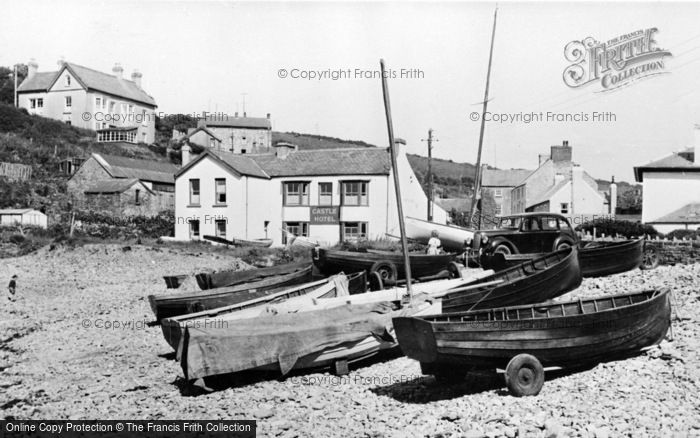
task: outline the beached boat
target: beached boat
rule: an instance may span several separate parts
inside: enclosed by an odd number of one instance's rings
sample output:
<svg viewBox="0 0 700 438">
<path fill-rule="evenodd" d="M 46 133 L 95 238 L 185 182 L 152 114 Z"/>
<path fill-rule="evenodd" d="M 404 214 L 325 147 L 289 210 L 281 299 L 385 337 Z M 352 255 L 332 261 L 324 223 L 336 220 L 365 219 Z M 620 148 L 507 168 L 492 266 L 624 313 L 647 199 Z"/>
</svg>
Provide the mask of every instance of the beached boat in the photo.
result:
<svg viewBox="0 0 700 438">
<path fill-rule="evenodd" d="M 262 268 L 243 270 L 230 270 L 211 273 L 201 273 L 194 275 L 199 286 L 202 290 L 206 290 L 221 287 L 232 286 L 248 282 L 256 281 L 271 277 L 289 274 L 306 270 L 312 266 L 309 262 L 303 262 L 299 263 L 291 263 Z"/>
<path fill-rule="evenodd" d="M 419 294 L 409 306 L 402 305 L 406 292 L 405 287 L 363 294 L 326 298 L 297 297 L 263 309 L 257 308 L 246 311 L 203 315 L 196 319 L 163 320 L 164 333 L 176 350 L 176 355 L 188 379 L 252 369 L 276 370 L 284 374 L 294 369 L 334 366 L 335 371 L 341 373 L 348 363 L 397 346 L 390 321 L 394 316 L 426 314 L 441 311 L 440 300 L 430 300 L 430 295 L 438 295 L 448 289 L 469 283 L 472 279 L 454 279 L 437 281 L 415 285 L 414 294 Z"/>
<path fill-rule="evenodd" d="M 267 278 L 257 281 L 202 291 L 149 295 L 148 299 L 157 321 L 167 317 L 196 312 L 234 304 L 262 296 L 267 295 L 286 287 L 310 281 L 312 273 L 312 267 L 308 266 L 301 270 L 287 274 Z"/>
<path fill-rule="evenodd" d="M 163 276 L 163 278 L 166 284 L 166 287 L 170 289 L 179 288 L 184 282 L 188 275 L 175 275 L 173 276 Z"/>
<path fill-rule="evenodd" d="M 610 275 L 628 271 L 639 268 L 643 261 L 644 245 L 645 241 L 641 238 L 627 241 L 608 242 L 594 241 L 582 243 L 582 247 L 579 252 L 579 258 L 583 277 L 597 277 Z"/>
<path fill-rule="evenodd" d="M 644 240 L 625 240 L 627 241 L 605 242 L 599 241 L 581 242 L 579 252 L 579 263 L 583 278 L 605 276 L 633 270 L 641 266 L 643 260 L 644 246 Z M 490 255 L 482 255 L 480 259 L 481 266 L 487 269 L 501 270 L 524 263 L 526 261 L 543 256 L 544 254 L 527 253 L 523 254 L 509 254 L 495 253 Z"/>
<path fill-rule="evenodd" d="M 432 231 L 437 231 L 443 248 L 447 251 L 457 252 L 459 253 L 463 252 L 470 246 L 475 231 L 452 225 L 441 224 L 411 217 L 406 217 L 406 237 L 420 243 L 427 244 L 432 235 Z"/>
<path fill-rule="evenodd" d="M 319 248 L 314 250 L 313 263 L 324 275 L 330 275 L 340 272 L 352 272 L 365 271 L 371 274 L 377 271 L 385 284 L 391 284 L 400 279 L 405 279 L 405 269 L 403 263 L 403 254 L 396 252 L 380 251 L 362 252 L 335 250 Z M 410 254 L 410 265 L 412 276 L 416 278 L 432 276 L 444 270 L 454 272 L 454 266 L 450 270 L 451 264 L 455 260 L 456 254 L 441 254 L 437 255 L 417 254 Z"/>
<path fill-rule="evenodd" d="M 230 240 L 223 238 L 209 235 L 205 235 L 202 237 L 206 240 L 221 244 L 234 246 L 249 247 L 251 246 L 256 247 L 262 247 L 266 248 L 271 246 L 274 240 L 270 239 L 256 239 L 250 240 L 234 238 Z"/>
<path fill-rule="evenodd" d="M 496 286 L 484 286 L 480 288 L 464 291 L 454 290 L 443 297 L 443 308 L 445 312 L 454 312 L 542 302 L 559 296 L 578 287 L 581 283 L 581 277 L 576 247 L 570 247 L 527 261 L 521 264 L 495 273 L 479 280 L 475 285 L 500 281 Z"/>
<path fill-rule="evenodd" d="M 406 355 L 420 362 L 424 373 L 447 379 L 459 379 L 472 369 L 505 369 L 506 384 L 514 395 L 536 395 L 544 382 L 544 366 L 573 368 L 621 358 L 636 354 L 643 348 L 661 342 L 670 326 L 671 305 L 669 289 L 580 299 L 564 302 L 499 308 L 460 313 L 450 313 L 419 317 L 397 317 L 393 321 L 399 344 Z"/>
</svg>

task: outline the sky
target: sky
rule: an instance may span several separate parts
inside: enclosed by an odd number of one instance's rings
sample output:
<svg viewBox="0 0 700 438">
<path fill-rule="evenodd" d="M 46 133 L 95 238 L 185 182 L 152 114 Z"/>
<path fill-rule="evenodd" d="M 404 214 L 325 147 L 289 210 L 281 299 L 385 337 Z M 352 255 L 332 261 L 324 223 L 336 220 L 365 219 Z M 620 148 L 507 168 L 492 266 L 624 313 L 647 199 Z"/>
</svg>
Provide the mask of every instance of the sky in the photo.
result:
<svg viewBox="0 0 700 438">
<path fill-rule="evenodd" d="M 109 73 L 115 62 L 122 63 L 126 77 L 136 68 L 143 73 L 143 88 L 156 99 L 159 111 L 165 114 L 219 112 L 263 117 L 270 112 L 274 129 L 323 135 L 387 146 L 388 139 L 380 79 L 377 75 L 381 58 L 396 76 L 388 79 L 395 136 L 406 139 L 409 153 L 427 155 L 427 129 L 435 130 L 434 156 L 459 162 L 476 162 L 478 140 L 481 115 L 495 3 L 430 2 L 426 3 L 259 2 L 77 1 L 5 1 L 0 21 L 0 65 L 8 66 L 35 58 L 41 71 L 56 71 L 59 58 Z M 694 145 L 694 125 L 700 123 L 700 26 L 700 3 L 499 2 L 488 106 L 490 120 L 485 124 L 483 162 L 501 168 L 536 168 L 539 155 L 565 140 L 573 147 L 573 159 L 596 178 L 633 181 L 633 167 Z M 648 28 L 655 28 L 656 47 L 672 52 L 663 59 L 663 72 L 604 93 L 598 82 L 574 88 L 565 85 L 562 72 L 571 64 L 563 53 L 568 43 L 590 37 L 602 42 Z M 544 120 L 496 122 L 497 114 L 516 115 L 542 112 Z M 547 112 L 565 117 L 588 121 L 546 120 Z M 595 112 L 608 115 L 597 121 L 591 120 Z"/>
</svg>

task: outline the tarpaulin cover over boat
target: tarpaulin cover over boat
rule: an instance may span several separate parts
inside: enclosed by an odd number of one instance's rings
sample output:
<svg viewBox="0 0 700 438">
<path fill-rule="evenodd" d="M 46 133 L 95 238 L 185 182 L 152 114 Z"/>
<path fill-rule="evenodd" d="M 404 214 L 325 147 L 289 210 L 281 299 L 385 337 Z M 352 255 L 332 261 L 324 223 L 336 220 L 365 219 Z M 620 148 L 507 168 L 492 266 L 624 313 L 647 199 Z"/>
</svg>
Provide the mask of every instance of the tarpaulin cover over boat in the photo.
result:
<svg viewBox="0 0 700 438">
<path fill-rule="evenodd" d="M 187 327 L 180 355 L 181 364 L 187 380 L 208 376 L 234 372 L 277 364 L 282 374 L 288 373 L 302 357 L 319 353 L 325 349 L 362 342 L 372 335 L 379 342 L 395 343 L 394 338 L 390 335 L 392 317 L 410 315 L 413 309 L 396 311 L 396 305 L 388 302 L 345 306 L 295 314 L 283 314 L 232 321 L 224 321 L 219 324 L 215 321 L 209 321 L 209 327 L 204 327 L 199 324 Z"/>
</svg>

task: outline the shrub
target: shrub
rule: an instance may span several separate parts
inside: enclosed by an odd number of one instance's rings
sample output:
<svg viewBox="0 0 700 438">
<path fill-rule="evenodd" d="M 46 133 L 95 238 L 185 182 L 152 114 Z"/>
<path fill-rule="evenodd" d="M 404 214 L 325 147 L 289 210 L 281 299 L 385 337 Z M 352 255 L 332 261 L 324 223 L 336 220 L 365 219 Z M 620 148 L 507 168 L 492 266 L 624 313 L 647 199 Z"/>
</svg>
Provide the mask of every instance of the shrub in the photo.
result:
<svg viewBox="0 0 700 438">
<path fill-rule="evenodd" d="M 665 235 L 666 238 L 671 239 L 683 239 L 687 238 L 692 239 L 700 239 L 700 230 L 676 229 Z"/>
<path fill-rule="evenodd" d="M 26 239 L 24 235 L 20 234 L 14 234 L 9 237 L 9 242 L 12 243 L 13 243 L 18 245 L 23 243 Z"/>
<path fill-rule="evenodd" d="M 626 238 L 639 237 L 646 235 L 651 236 L 656 236 L 659 234 L 652 226 L 635 222 L 623 220 L 616 220 L 604 218 L 586 222 L 576 227 L 576 231 L 582 231 L 592 234 L 595 227 L 597 236 L 604 234 L 607 236 L 615 236 L 619 235 Z"/>
</svg>

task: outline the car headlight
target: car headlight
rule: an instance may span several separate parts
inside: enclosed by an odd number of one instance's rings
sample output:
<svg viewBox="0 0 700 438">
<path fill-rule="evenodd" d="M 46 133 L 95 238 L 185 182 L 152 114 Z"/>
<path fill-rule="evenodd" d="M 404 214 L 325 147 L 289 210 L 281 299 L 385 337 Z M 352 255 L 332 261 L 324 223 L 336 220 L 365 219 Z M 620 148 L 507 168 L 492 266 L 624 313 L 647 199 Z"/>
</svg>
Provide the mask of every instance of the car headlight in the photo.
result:
<svg viewBox="0 0 700 438">
<path fill-rule="evenodd" d="M 482 244 L 486 244 L 488 241 L 488 236 L 486 235 L 482 235 L 481 240 Z"/>
</svg>

